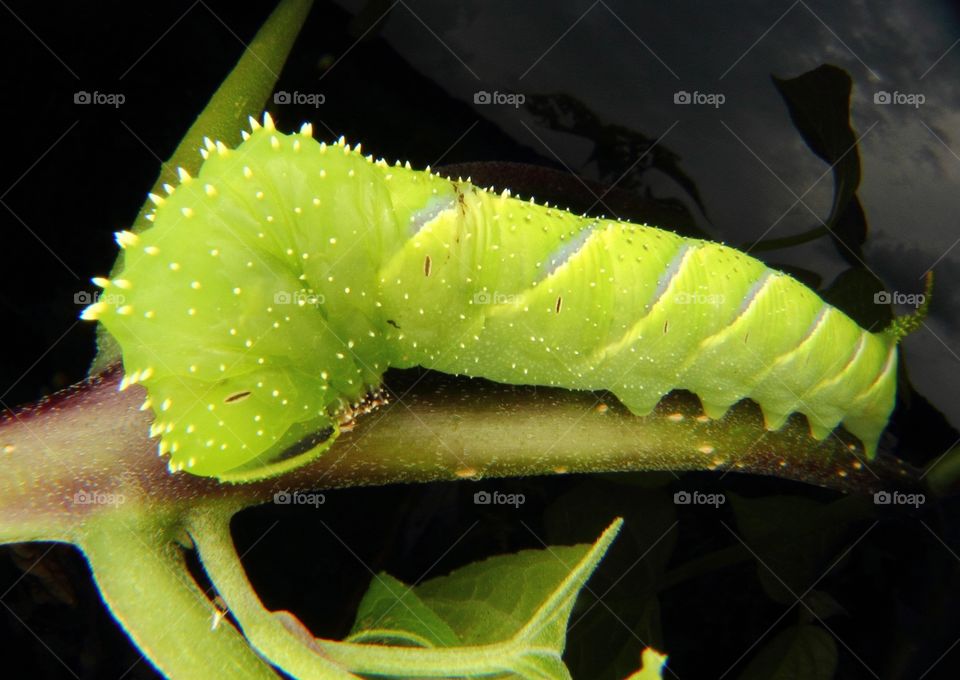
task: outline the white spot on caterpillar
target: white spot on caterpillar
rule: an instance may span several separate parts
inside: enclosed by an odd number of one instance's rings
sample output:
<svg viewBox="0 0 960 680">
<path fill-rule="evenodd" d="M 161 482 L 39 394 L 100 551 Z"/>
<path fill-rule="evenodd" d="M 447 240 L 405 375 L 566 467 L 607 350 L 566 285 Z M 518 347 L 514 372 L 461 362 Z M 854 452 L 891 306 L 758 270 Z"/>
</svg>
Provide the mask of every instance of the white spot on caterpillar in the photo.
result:
<svg viewBox="0 0 960 680">
<path fill-rule="evenodd" d="M 713 453 L 716 448 L 708 444 L 700 445 L 697 450 L 701 453 L 708 455 Z"/>
<path fill-rule="evenodd" d="M 188 207 L 183 207 L 181 210 L 182 215 L 187 218 L 191 218 L 194 214 L 194 212 L 192 208 Z"/>
<path fill-rule="evenodd" d="M 121 248 L 126 248 L 135 245 L 139 242 L 139 236 L 129 231 L 120 231 L 115 233 L 115 237 L 116 241 Z"/>
<path fill-rule="evenodd" d="M 95 321 L 100 318 L 100 315 L 107 311 L 107 302 L 95 302 L 80 313 L 80 318 L 86 321 Z"/>
<path fill-rule="evenodd" d="M 153 256 L 159 254 L 159 247 L 152 245 L 144 248 L 144 252 L 148 255 Z"/>
<path fill-rule="evenodd" d="M 192 289 L 197 290 L 201 289 L 201 283 L 198 281 L 192 281 L 190 285 Z"/>
<path fill-rule="evenodd" d="M 179 271 L 180 269 L 180 264 L 176 262 L 170 262 L 168 266 L 171 271 Z"/>
<path fill-rule="evenodd" d="M 684 415 L 678 411 L 667 416 L 667 420 L 674 422 L 682 422 L 684 419 Z"/>
</svg>

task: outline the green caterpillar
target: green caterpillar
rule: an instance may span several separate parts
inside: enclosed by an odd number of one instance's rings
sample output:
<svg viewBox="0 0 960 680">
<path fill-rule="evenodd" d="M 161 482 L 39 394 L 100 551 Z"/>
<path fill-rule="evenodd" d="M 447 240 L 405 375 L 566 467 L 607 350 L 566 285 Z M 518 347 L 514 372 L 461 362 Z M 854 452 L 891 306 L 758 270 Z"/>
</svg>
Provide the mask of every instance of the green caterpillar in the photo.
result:
<svg viewBox="0 0 960 680">
<path fill-rule="evenodd" d="M 611 391 L 635 414 L 646 415 L 670 390 L 684 388 L 698 395 L 709 418 L 719 418 L 736 402 L 749 397 L 761 406 L 767 429 L 778 429 L 792 412 L 804 413 L 818 441 L 842 423 L 872 456 L 895 401 L 898 340 L 912 328 L 903 318 L 883 332 L 869 333 L 800 282 L 734 249 L 647 226 L 582 216 L 478 188 L 469 183 L 364 157 L 359 146 L 317 143 L 306 124 L 297 135 L 281 134 L 267 115 L 235 150 L 207 140 L 198 178 L 181 171 L 181 184 L 165 198 L 152 195 L 154 226 L 140 234 L 118 233 L 124 256 L 121 276 L 93 281 L 116 295 L 85 308 L 83 319 L 99 319 L 122 346 L 126 385 L 142 382 L 157 418 L 151 429 L 172 470 L 236 481 L 266 477 L 300 465 L 330 447 L 344 421 L 376 393 L 387 368 L 421 367 L 508 383 Z"/>
</svg>

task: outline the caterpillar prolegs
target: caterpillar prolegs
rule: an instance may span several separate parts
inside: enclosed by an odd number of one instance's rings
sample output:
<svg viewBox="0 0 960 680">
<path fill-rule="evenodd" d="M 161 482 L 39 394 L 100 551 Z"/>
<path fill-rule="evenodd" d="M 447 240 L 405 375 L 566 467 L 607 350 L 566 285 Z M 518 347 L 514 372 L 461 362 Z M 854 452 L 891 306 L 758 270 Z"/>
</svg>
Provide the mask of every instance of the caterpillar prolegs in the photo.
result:
<svg viewBox="0 0 960 680">
<path fill-rule="evenodd" d="M 235 150 L 207 140 L 202 168 L 195 179 L 181 171 L 181 184 L 165 198 L 154 196 L 153 226 L 139 234 L 119 232 L 124 267 L 118 278 L 94 281 L 116 295 L 87 307 L 82 317 L 100 320 L 121 345 L 126 384 L 143 383 L 156 418 L 152 430 L 172 469 L 236 481 L 280 473 L 321 453 L 335 439 L 343 413 L 377 390 L 386 369 L 418 366 L 506 383 L 611 391 L 634 414 L 645 415 L 671 390 L 683 388 L 699 396 L 708 417 L 719 418 L 740 399 L 751 398 L 762 408 L 767 429 L 778 429 L 794 411 L 806 415 L 814 438 L 821 439 L 840 424 L 860 439 L 871 457 L 893 407 L 897 372 L 897 342 L 911 324 L 870 333 L 796 280 L 735 249 L 646 226 L 578 215 L 411 168 L 375 160 L 341 141 L 332 145 L 314 141 L 308 124 L 297 134 L 282 134 L 267 115 Z"/>
</svg>

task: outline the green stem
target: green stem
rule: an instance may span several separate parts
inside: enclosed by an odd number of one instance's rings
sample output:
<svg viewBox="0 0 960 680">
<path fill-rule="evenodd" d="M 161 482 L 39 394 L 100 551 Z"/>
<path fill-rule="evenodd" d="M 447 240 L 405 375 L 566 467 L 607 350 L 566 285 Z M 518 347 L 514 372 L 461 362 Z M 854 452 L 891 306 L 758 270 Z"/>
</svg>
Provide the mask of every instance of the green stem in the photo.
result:
<svg viewBox="0 0 960 680">
<path fill-rule="evenodd" d="M 229 523 L 233 512 L 221 506 L 196 511 L 188 518 L 188 529 L 194 541 L 205 569 L 234 616 L 239 622 L 250 644 L 272 662 L 301 680 L 332 680 L 356 678 L 357 677 L 331 662 L 314 646 L 285 626 L 282 618 L 265 609 L 248 580 L 230 535 Z"/>
<path fill-rule="evenodd" d="M 225 619 L 213 628 L 215 607 L 189 574 L 181 548 L 171 539 L 167 526 L 159 525 L 153 517 L 131 517 L 128 512 L 124 517 L 88 525 L 78 543 L 89 560 L 97 586 L 110 610 L 143 652 L 163 674 L 178 680 L 206 680 L 210 678 L 229 678 L 237 680 L 276 680 L 277 674 L 256 655 L 236 629 Z"/>
</svg>

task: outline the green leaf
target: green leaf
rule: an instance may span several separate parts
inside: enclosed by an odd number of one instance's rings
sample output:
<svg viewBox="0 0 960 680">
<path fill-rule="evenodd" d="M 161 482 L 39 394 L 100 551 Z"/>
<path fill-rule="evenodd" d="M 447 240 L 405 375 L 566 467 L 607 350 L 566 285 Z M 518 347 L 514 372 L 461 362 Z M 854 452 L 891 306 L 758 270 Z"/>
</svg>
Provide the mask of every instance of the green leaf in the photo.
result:
<svg viewBox="0 0 960 680">
<path fill-rule="evenodd" d="M 455 677 L 488 675 L 491 670 L 507 673 L 511 677 L 546 679 L 571 678 L 562 660 L 568 621 L 578 594 L 594 570 L 623 523 L 618 518 L 593 545 L 556 546 L 541 550 L 526 550 L 477 562 L 410 588 L 391 578 L 378 577 L 362 600 L 350 640 L 377 638 L 448 646 L 452 644 L 481 650 L 488 668 L 458 667 L 456 654 L 445 657 L 446 672 Z"/>
<path fill-rule="evenodd" d="M 348 641 L 357 642 L 402 645 L 406 644 L 427 647 L 444 646 L 456 646 L 462 643 L 456 632 L 414 592 L 412 588 L 386 573 L 382 572 L 374 578 L 359 605 L 357 617 Z"/>
<path fill-rule="evenodd" d="M 786 629 L 778 634 L 760 650 L 740 676 L 738 680 L 828 680 L 834 677 L 838 656 L 836 644 L 832 636 L 820 627 L 812 625 L 800 625 Z"/>
<path fill-rule="evenodd" d="M 199 151 L 204 135 L 233 147 L 241 141 L 240 134 L 249 116 L 259 116 L 272 91 L 297 36 L 312 5 L 312 0 L 282 0 L 249 44 L 237 64 L 213 95 L 207 105 L 187 132 L 168 161 L 162 165 L 157 179 L 151 191 L 159 194 L 164 183 L 178 185 L 177 168 L 182 167 L 195 176 L 202 161 Z M 97 355 L 89 372 L 93 376 L 121 359 L 119 344 L 108 334 L 102 324 L 97 324 Z M 146 200 L 130 230 L 140 231 L 150 224 L 145 218 L 153 204 Z M 122 253 L 114 265 L 112 274 L 117 274 L 122 267 Z"/>
</svg>

